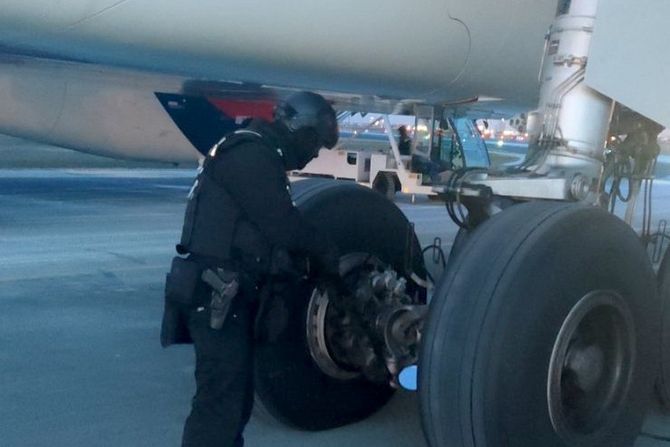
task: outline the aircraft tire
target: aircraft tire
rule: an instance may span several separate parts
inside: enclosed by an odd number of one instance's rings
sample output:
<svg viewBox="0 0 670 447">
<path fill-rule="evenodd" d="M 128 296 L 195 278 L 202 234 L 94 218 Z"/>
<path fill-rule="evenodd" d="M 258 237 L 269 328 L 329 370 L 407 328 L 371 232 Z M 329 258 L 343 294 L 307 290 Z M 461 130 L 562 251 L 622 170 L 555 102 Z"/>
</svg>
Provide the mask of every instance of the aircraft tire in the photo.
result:
<svg viewBox="0 0 670 447">
<path fill-rule="evenodd" d="M 469 236 L 458 256 L 438 286 L 433 297 L 420 352 L 419 377 L 420 408 L 425 435 L 431 447 L 556 446 L 630 446 L 640 430 L 646 406 L 651 395 L 658 343 L 660 305 L 650 262 L 636 234 L 621 221 L 600 209 L 572 204 L 539 201 L 512 206 L 480 225 Z"/>
<path fill-rule="evenodd" d="M 660 297 L 663 309 L 662 312 L 661 347 L 659 377 L 657 383 L 657 393 L 663 408 L 666 412 L 670 411 L 670 250 L 667 249 L 658 271 L 657 276 Z"/>
<path fill-rule="evenodd" d="M 452 243 L 452 244 L 447 261 L 449 264 L 454 263 L 458 255 L 461 253 L 466 242 L 469 238 L 473 230 L 467 230 L 463 228 L 460 228 L 457 233 Z"/>
<path fill-rule="evenodd" d="M 315 282 L 308 280 L 294 285 L 289 289 L 273 297 L 273 307 L 261 323 L 276 334 L 258 342 L 255 357 L 255 383 L 257 396 L 270 414 L 287 425 L 304 430 L 324 430 L 363 420 L 386 404 L 394 392 L 387 384 L 376 384 L 359 377 L 346 380 L 332 378 L 320 370 L 310 354 L 306 338 L 306 314 Z M 374 191 L 351 182 L 316 179 L 294 182 L 293 197 L 297 207 L 313 224 L 328 232 L 340 249 L 341 254 L 365 251 L 392 265 L 397 272 L 407 274 L 405 267 L 407 261 L 419 276 L 424 277 L 425 272 L 418 242 L 406 218 L 397 207 Z M 405 243 L 408 233 L 412 236 L 411 244 Z"/>
</svg>

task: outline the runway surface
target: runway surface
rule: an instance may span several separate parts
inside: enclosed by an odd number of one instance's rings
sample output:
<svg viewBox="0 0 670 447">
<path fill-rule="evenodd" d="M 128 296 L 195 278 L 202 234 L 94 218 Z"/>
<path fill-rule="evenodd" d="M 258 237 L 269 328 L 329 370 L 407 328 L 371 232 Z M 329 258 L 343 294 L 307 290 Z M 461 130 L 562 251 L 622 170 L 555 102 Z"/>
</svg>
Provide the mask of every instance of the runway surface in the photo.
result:
<svg viewBox="0 0 670 447">
<path fill-rule="evenodd" d="M 161 348 L 158 341 L 163 282 L 181 226 L 186 194 L 195 173 L 191 170 L 167 169 L 66 169 L 44 170 L 6 169 L 0 171 L 0 400 L 0 445 L 12 447 L 62 446 L 73 447 L 118 447 L 177 446 L 193 390 L 193 356 L 190 347 Z M 424 447 L 415 394 L 400 391 L 388 406 L 365 422 L 328 432 L 306 433 L 288 429 L 264 416 L 254 416 L 247 432 L 247 446 L 315 446 Z M 412 205 L 407 197 L 400 197 L 397 204 L 414 223 L 424 246 L 437 236 L 450 242 L 456 230 L 442 206 L 423 199 Z M 638 447 L 669 445 L 653 438 L 670 435 L 670 425 L 663 416 L 652 414 L 644 430 L 651 435 L 639 439 Z M 657 217 L 670 217 L 670 186 L 662 181 L 656 187 Z"/>
</svg>

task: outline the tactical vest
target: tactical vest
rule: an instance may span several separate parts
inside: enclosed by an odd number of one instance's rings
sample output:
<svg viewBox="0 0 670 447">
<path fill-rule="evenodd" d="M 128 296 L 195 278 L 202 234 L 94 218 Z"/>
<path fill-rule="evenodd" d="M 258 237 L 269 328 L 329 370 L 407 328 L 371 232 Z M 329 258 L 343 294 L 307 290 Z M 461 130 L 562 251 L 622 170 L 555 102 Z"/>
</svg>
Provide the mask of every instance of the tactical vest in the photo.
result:
<svg viewBox="0 0 670 447">
<path fill-rule="evenodd" d="M 206 158 L 190 191 L 180 243 L 177 247 L 177 251 L 182 254 L 189 253 L 214 259 L 223 264 L 230 261 L 241 261 L 247 264 L 250 259 L 258 269 L 266 266 L 269 262 L 271 248 L 256 226 L 246 219 L 242 210 L 228 192 L 212 177 L 214 173 L 211 167 L 215 161 L 216 157 L 244 143 L 257 142 L 265 145 L 274 151 L 271 145 L 261 134 L 246 130 L 240 130 L 220 141 L 210 152 Z"/>
</svg>

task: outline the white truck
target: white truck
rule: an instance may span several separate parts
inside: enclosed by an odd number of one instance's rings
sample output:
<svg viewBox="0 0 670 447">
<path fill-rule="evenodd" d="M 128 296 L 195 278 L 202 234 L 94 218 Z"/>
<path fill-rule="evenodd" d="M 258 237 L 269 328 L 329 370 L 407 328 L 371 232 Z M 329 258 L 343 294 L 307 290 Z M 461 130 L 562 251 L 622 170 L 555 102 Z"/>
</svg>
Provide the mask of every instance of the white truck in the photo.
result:
<svg viewBox="0 0 670 447">
<path fill-rule="evenodd" d="M 433 186 L 454 170 L 473 167 L 490 167 L 490 160 L 486 146 L 478 130 L 471 119 L 464 117 L 454 118 L 434 117 L 432 108 L 425 111 L 417 110 L 410 155 L 401 155 L 387 116 L 385 120 L 387 140 L 371 138 L 364 133 L 352 138 L 342 138 L 336 149 L 330 150 L 322 149 L 317 158 L 312 161 L 303 169 L 291 174 L 300 176 L 317 176 L 352 180 L 370 187 L 391 199 L 397 192 L 434 196 Z"/>
</svg>

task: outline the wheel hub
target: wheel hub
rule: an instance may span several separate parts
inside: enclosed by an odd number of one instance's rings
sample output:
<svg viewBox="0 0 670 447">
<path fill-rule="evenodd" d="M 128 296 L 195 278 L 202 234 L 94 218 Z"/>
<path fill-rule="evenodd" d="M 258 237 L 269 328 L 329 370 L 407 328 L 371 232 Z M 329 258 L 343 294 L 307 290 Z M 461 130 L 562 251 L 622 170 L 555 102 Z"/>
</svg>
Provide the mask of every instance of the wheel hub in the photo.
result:
<svg viewBox="0 0 670 447">
<path fill-rule="evenodd" d="M 592 391 L 601 379 L 605 371 L 605 355 L 601 347 L 596 345 L 590 345 L 582 348 L 569 348 L 566 358 L 567 362 L 565 366 L 565 371 L 573 374 L 576 385 L 584 392 Z"/>
<path fill-rule="evenodd" d="M 387 382 L 398 373 L 411 357 L 415 356 L 423 314 L 417 313 L 412 298 L 406 294 L 406 279 L 398 277 L 397 273 L 376 258 L 366 254 L 351 254 L 341 258 L 340 273 L 353 292 L 350 296 L 329 296 L 328 292 L 314 288 L 307 312 L 307 341 L 310 353 L 317 366 L 327 375 L 342 380 L 347 380 L 362 376 L 371 381 L 379 383 Z"/>
<path fill-rule="evenodd" d="M 556 339 L 550 360 L 547 389 L 549 412 L 553 427 L 566 442 L 579 444 L 610 429 L 620 413 L 629 390 L 635 358 L 635 336 L 632 316 L 624 300 L 617 293 L 610 291 L 593 291 L 578 301 L 566 317 Z"/>
</svg>

